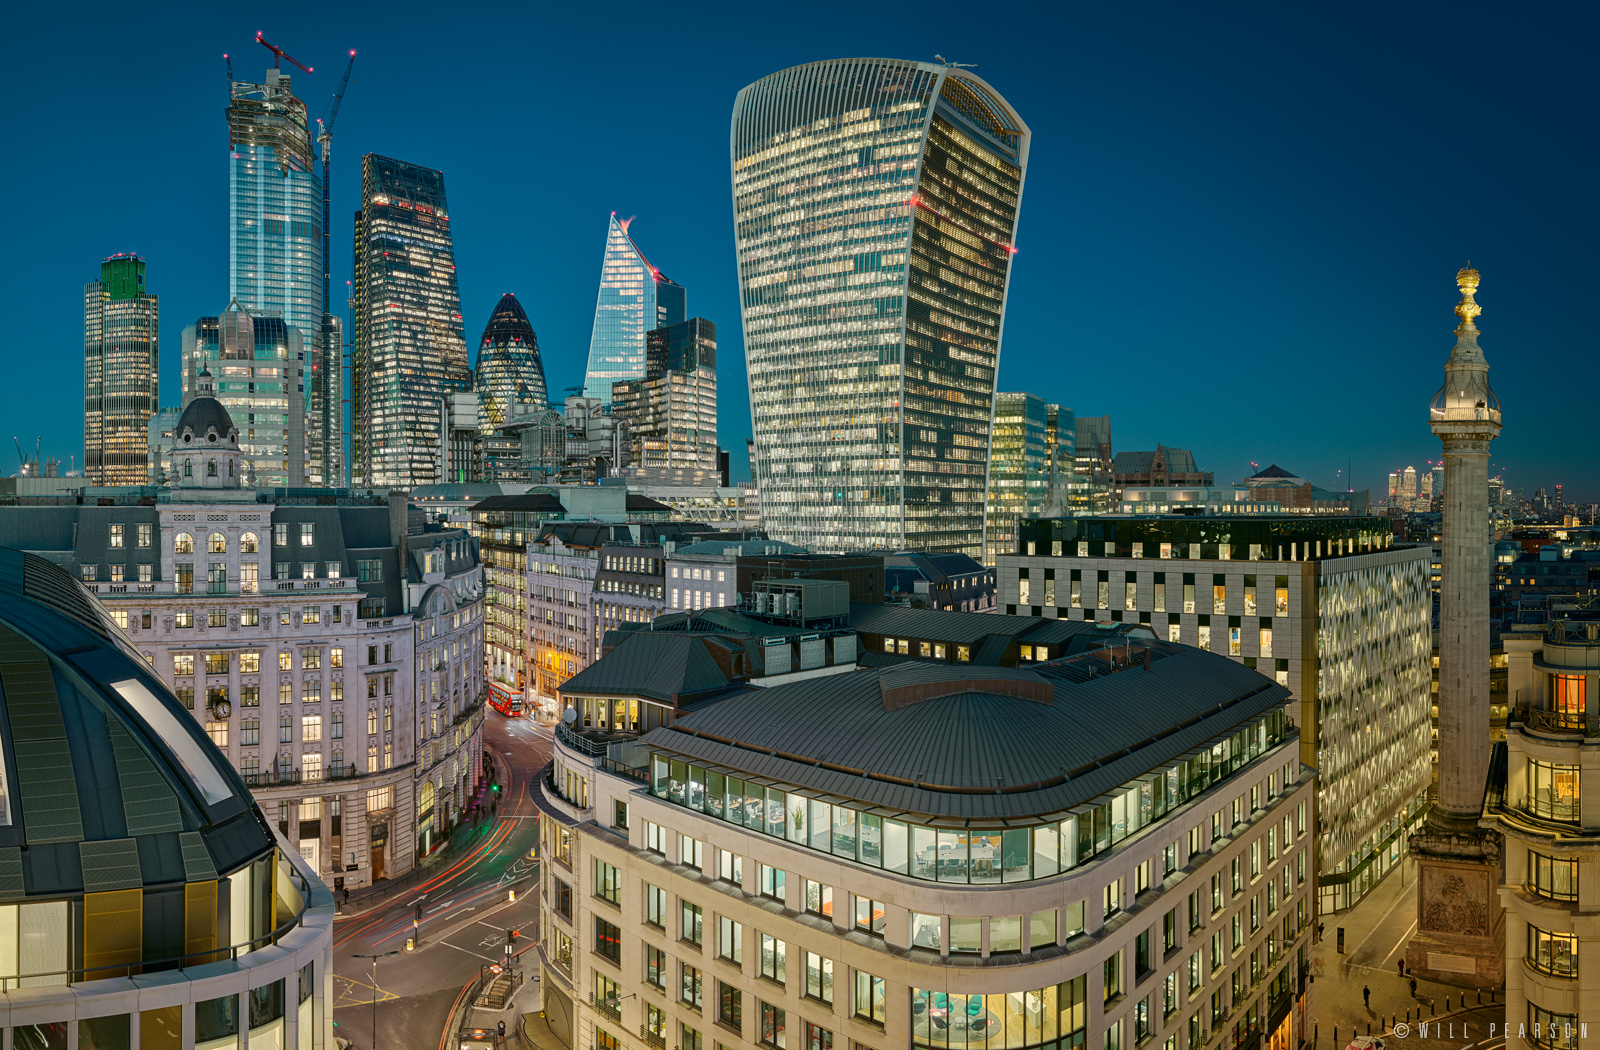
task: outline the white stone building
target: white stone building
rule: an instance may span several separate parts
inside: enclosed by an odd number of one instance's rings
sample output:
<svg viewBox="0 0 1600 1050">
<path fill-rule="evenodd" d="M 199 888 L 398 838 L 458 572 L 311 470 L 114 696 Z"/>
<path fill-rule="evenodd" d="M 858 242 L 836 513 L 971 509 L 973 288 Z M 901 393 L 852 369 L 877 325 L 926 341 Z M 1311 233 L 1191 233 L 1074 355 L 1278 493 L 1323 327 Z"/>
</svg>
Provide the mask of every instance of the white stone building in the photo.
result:
<svg viewBox="0 0 1600 1050">
<path fill-rule="evenodd" d="M 1319 912 L 1341 911 L 1357 902 L 1397 864 L 1422 813 L 1430 780 L 1431 638 L 1428 546 L 1395 546 L 1387 520 L 1355 517 L 1105 517 L 1090 519 L 1042 519 L 1022 524 L 1020 552 L 998 558 L 998 600 L 1003 612 L 1148 624 L 1160 638 L 1222 654 L 1272 677 L 1290 690 L 1289 712 L 1300 729 L 1303 761 L 1319 770 L 1320 835 Z"/>
<path fill-rule="evenodd" d="M 0 507 L 6 543 L 39 554 L 78 576 L 156 673 L 175 693 L 239 772 L 283 834 L 332 887 L 354 887 L 403 874 L 443 840 L 481 776 L 483 699 L 483 583 L 476 542 L 462 530 L 429 531 L 402 494 L 354 494 L 340 490 L 242 490 L 236 431 L 223 406 L 202 391 L 183 412 L 168 470 L 175 487 L 153 502 L 139 489 L 117 490 L 99 505 Z"/>
</svg>

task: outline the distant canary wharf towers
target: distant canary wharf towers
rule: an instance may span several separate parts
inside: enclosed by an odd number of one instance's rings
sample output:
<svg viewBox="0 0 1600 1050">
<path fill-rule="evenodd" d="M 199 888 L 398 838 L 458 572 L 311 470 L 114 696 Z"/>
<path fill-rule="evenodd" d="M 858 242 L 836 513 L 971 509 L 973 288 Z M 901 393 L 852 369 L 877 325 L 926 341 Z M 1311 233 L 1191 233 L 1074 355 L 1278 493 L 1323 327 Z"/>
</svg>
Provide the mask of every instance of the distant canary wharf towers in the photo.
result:
<svg viewBox="0 0 1600 1050">
<path fill-rule="evenodd" d="M 611 213 L 584 386 L 584 397 L 599 398 L 609 406 L 614 382 L 645 378 L 646 332 L 686 321 L 686 291 L 651 265 L 627 233 L 633 218 L 621 220 Z"/>
<path fill-rule="evenodd" d="M 991 420 L 1008 278 L 1030 138 L 1029 129 L 1003 99 L 971 72 L 939 64 L 883 59 L 841 59 L 807 64 L 773 74 L 741 90 L 734 105 L 730 145 L 737 248 L 757 471 L 764 521 L 773 537 L 823 550 L 890 545 L 957 551 L 982 559 Z"/>
</svg>

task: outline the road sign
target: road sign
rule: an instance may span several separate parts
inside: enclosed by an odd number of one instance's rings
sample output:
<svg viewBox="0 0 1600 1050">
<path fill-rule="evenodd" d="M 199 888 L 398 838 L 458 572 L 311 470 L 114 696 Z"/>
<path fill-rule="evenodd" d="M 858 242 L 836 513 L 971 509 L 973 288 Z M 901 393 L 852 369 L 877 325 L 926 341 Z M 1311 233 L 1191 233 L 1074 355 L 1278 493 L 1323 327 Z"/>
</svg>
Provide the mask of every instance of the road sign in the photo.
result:
<svg viewBox="0 0 1600 1050">
<path fill-rule="evenodd" d="M 488 968 L 490 972 L 497 975 L 502 972 L 502 967 L 498 964 L 491 963 Z"/>
</svg>

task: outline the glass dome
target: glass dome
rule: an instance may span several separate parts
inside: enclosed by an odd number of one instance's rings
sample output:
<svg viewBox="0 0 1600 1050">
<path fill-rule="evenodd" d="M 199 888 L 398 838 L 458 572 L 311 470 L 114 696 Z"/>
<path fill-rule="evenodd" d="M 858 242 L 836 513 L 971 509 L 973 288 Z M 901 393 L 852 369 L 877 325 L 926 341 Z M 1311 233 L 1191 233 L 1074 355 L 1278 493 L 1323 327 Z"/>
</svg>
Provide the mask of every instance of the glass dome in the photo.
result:
<svg viewBox="0 0 1600 1050">
<path fill-rule="evenodd" d="M 1430 401 L 1430 420 L 1434 422 L 1487 420 L 1497 423 L 1501 422 L 1501 406 L 1489 383 L 1487 371 L 1473 371 L 1448 378 Z"/>
</svg>

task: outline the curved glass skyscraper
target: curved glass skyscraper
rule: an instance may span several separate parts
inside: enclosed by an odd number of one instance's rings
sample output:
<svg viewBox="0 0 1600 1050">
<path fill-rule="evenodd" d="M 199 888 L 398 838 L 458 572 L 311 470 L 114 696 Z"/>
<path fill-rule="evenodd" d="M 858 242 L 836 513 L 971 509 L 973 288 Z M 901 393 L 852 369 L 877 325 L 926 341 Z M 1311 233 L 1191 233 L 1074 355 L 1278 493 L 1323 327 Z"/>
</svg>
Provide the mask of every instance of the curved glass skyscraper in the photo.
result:
<svg viewBox="0 0 1600 1050">
<path fill-rule="evenodd" d="M 612 384 L 619 381 L 644 378 L 646 331 L 686 321 L 686 290 L 653 268 L 627 234 L 631 219 L 621 220 L 611 214 L 584 387 L 584 397 L 599 398 L 608 406 L 612 400 Z"/>
<path fill-rule="evenodd" d="M 518 415 L 541 411 L 548 407 L 546 381 L 536 337 L 525 312 L 513 293 L 505 293 L 492 312 L 481 339 L 476 372 L 476 388 L 479 394 L 485 428 L 493 428 Z"/>
<path fill-rule="evenodd" d="M 806 64 L 773 74 L 741 90 L 734 104 L 730 148 L 743 324 L 763 522 L 773 537 L 827 551 L 866 546 L 911 546 L 983 555 L 986 472 L 1004 306 L 1030 133 L 1006 101 L 970 72 L 937 64 L 884 59 L 843 59 Z"/>
</svg>

